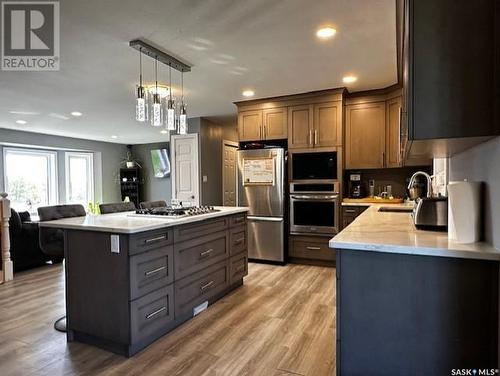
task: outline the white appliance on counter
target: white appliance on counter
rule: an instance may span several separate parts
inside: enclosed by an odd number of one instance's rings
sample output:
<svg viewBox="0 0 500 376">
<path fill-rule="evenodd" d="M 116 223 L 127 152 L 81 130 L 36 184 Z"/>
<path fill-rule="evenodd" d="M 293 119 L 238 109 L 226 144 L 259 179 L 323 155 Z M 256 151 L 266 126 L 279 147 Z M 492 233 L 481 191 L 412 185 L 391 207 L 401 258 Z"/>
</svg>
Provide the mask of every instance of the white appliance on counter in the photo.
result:
<svg viewBox="0 0 500 376">
<path fill-rule="evenodd" d="M 480 229 L 481 220 L 480 216 L 481 196 L 480 198 L 481 184 L 480 182 L 457 181 L 459 182 L 449 182 L 448 187 L 449 208 L 448 211 L 448 238 L 459 243 L 472 243 L 480 241 L 481 232 Z"/>
<path fill-rule="evenodd" d="M 285 259 L 284 245 L 285 235 L 284 201 L 285 197 L 285 152 L 283 148 L 271 148 L 237 150 L 238 166 L 238 185 L 237 206 L 249 207 L 247 220 L 248 226 L 248 251 L 249 259 L 278 262 L 282 263 Z"/>
</svg>

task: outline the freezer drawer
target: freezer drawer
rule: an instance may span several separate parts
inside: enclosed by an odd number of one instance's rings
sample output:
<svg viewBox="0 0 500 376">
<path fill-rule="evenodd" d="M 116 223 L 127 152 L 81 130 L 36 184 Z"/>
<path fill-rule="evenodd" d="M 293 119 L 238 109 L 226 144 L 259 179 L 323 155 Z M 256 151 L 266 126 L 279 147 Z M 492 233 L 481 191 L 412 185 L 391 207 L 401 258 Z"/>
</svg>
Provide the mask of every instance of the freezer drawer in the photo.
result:
<svg viewBox="0 0 500 376">
<path fill-rule="evenodd" d="M 283 262 L 284 260 L 284 219 L 281 217 L 265 217 L 247 216 L 248 230 L 248 255 L 249 259 Z"/>
</svg>

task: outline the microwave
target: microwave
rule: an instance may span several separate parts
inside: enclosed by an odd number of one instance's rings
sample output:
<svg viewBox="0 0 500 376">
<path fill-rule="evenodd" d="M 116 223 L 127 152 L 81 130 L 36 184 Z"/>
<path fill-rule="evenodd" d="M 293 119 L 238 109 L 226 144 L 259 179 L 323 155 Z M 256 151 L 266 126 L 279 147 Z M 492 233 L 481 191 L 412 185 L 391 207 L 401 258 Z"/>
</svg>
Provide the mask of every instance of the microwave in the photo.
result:
<svg viewBox="0 0 500 376">
<path fill-rule="evenodd" d="M 290 180 L 294 182 L 308 181 L 312 182 L 321 181 L 337 181 L 339 178 L 340 165 L 341 159 L 336 149 L 327 151 L 322 150 L 316 151 L 290 151 L 289 156 L 289 172 Z"/>
</svg>

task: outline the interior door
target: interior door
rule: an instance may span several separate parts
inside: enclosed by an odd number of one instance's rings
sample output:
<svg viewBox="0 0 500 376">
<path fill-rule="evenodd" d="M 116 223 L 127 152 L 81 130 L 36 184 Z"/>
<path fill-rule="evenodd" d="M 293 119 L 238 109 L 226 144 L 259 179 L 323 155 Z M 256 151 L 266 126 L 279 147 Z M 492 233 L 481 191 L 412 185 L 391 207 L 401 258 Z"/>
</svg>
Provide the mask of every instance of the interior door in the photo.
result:
<svg viewBox="0 0 500 376">
<path fill-rule="evenodd" d="M 172 160 L 172 198 L 186 203 L 188 202 L 194 205 L 199 205 L 200 201 L 199 193 L 200 189 L 199 163 L 198 150 L 198 134 L 190 134 L 186 135 L 180 135 L 172 136 L 171 140 Z"/>
<path fill-rule="evenodd" d="M 238 144 L 234 142 L 223 140 L 223 174 L 222 178 L 223 194 L 223 206 L 236 206 L 236 195 L 237 173 L 236 171 L 237 167 L 237 156 L 236 152 L 238 148 Z"/>
</svg>

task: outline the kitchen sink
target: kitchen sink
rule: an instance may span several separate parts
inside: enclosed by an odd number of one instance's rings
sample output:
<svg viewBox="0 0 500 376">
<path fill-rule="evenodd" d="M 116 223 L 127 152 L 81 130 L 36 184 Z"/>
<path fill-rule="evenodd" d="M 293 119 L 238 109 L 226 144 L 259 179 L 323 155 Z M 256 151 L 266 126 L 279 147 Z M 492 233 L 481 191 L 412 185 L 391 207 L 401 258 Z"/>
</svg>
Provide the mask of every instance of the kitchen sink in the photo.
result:
<svg viewBox="0 0 500 376">
<path fill-rule="evenodd" d="M 383 206 L 378 209 L 379 212 L 384 212 L 403 213 L 409 213 L 413 211 L 413 207 L 397 207 Z"/>
</svg>

